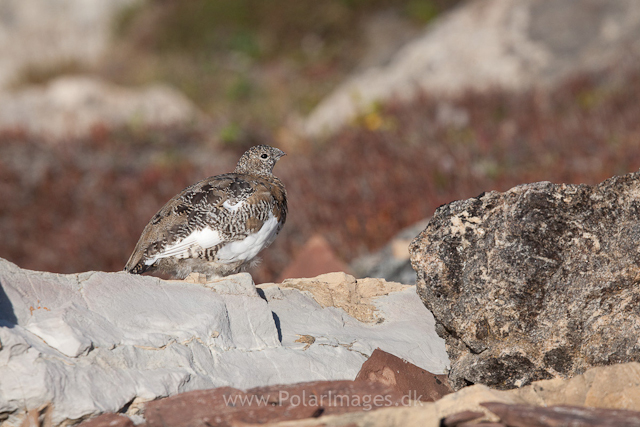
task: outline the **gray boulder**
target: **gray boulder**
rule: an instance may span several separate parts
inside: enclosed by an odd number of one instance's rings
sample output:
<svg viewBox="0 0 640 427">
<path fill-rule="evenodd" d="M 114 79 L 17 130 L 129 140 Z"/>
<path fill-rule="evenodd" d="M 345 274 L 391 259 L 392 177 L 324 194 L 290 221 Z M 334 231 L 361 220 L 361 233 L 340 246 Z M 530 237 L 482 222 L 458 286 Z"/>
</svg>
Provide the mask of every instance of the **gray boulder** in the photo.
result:
<svg viewBox="0 0 640 427">
<path fill-rule="evenodd" d="M 104 412 L 122 412 L 139 422 L 146 402 L 186 391 L 227 386 L 244 389 L 261 386 L 309 381 L 354 379 L 362 364 L 378 346 L 434 373 L 442 373 L 449 367 L 443 341 L 436 335 L 434 319 L 418 298 L 414 287 L 372 279 L 357 280 L 343 273 L 255 286 L 249 274 L 243 273 L 204 285 L 119 273 L 91 272 L 65 275 L 27 271 L 0 258 L 0 424 L 10 426 L 23 425 L 28 412 L 47 409 L 52 426 L 72 424 Z"/>
<path fill-rule="evenodd" d="M 76 75 L 56 78 L 45 85 L 31 86 L 15 91 L 0 94 L 0 129 L 20 130 L 30 135 L 37 136 L 51 142 L 58 142 L 73 138 L 88 138 L 97 130 L 111 130 L 125 128 L 154 128 L 175 126 L 184 127 L 195 126 L 204 122 L 204 116 L 191 101 L 178 91 L 166 85 L 157 84 L 139 88 L 122 87 L 88 75 Z"/>
<path fill-rule="evenodd" d="M 112 36 L 113 19 L 123 9 L 141 1 L 139 0 L 1 0 L 0 5 L 0 88 L 3 88 L 19 77 L 21 70 L 31 67 L 53 68 L 70 63 L 75 63 L 81 66 L 90 66 L 102 59 L 105 54 Z"/>
<path fill-rule="evenodd" d="M 632 0 L 484 0 L 467 2 L 439 18 L 426 28 L 422 34 L 399 48 L 387 62 L 355 73 L 319 104 L 301 125 L 302 132 L 309 136 L 324 136 L 334 132 L 358 115 L 367 113 L 377 103 L 393 98 L 408 100 L 425 91 L 430 94 L 454 95 L 470 89 L 483 90 L 497 87 L 509 90 L 522 90 L 537 86 L 550 86 L 572 74 L 602 70 L 624 62 L 635 64 L 640 56 L 640 2 Z"/>
<path fill-rule="evenodd" d="M 438 332 L 446 341 L 451 363 L 450 379 L 456 389 L 470 383 L 480 383 L 501 389 L 518 387 L 535 380 L 556 377 L 569 378 L 593 366 L 640 360 L 640 244 L 640 174 L 636 173 L 612 178 L 598 185 L 559 185 L 543 182 L 518 186 L 504 193 L 493 192 L 440 207 L 423 232 L 413 241 L 410 249 L 412 264 L 418 275 L 418 293 L 436 318 Z"/>
</svg>

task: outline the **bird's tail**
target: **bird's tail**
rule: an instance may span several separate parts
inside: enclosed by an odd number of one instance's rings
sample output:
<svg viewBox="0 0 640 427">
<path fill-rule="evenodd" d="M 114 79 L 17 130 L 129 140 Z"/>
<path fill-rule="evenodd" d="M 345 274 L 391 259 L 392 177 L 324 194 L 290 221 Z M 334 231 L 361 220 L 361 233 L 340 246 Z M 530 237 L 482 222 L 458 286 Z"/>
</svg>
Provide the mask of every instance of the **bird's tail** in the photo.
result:
<svg viewBox="0 0 640 427">
<path fill-rule="evenodd" d="M 149 266 L 147 265 L 141 260 L 136 263 L 130 258 L 123 270 L 123 271 L 127 272 L 131 274 L 142 274 L 148 270 Z"/>
</svg>

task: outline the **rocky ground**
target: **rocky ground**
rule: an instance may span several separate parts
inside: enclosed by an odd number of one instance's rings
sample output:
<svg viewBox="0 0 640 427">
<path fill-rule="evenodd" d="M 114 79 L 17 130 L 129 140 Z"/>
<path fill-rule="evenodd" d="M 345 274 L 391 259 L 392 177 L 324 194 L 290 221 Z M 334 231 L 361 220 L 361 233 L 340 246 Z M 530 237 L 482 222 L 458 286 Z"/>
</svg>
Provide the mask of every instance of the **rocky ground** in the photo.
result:
<svg viewBox="0 0 640 427">
<path fill-rule="evenodd" d="M 633 362 L 591 368 L 580 374 L 571 373 L 504 391 L 493 389 L 490 374 L 454 393 L 448 379 L 458 382 L 456 355 L 447 339 L 453 370 L 444 376 L 449 363 L 439 327 L 416 293 L 416 287 L 374 279 L 357 279 L 341 273 L 255 286 L 246 272 L 204 285 L 112 273 L 88 272 L 76 276 L 27 271 L 3 260 L 0 270 L 0 416 L 3 425 L 57 426 L 81 423 L 85 426 L 193 426 L 198 425 L 235 426 L 243 425 L 360 426 L 546 426 L 571 425 L 634 426 L 640 421 L 640 364 Z M 490 371 L 496 378 L 512 372 L 509 364 L 496 363 Z M 612 319 L 602 312 L 597 320 L 604 328 Z M 487 308 L 486 313 L 502 314 Z"/>
<path fill-rule="evenodd" d="M 310 279 L 290 279 L 278 284 L 261 284 L 256 287 L 247 272 L 205 286 L 120 273 L 93 272 L 65 275 L 28 271 L 2 260 L 0 267 L 0 359 L 0 414 L 11 425 L 19 424 L 25 411 L 51 406 L 50 416 L 54 425 L 73 420 L 77 421 L 106 412 L 122 412 L 135 417 L 141 415 L 147 402 L 186 391 L 226 386 L 243 389 L 306 381 L 353 380 L 364 362 L 378 347 L 431 372 L 443 374 L 448 366 L 443 340 L 436 335 L 433 318 L 421 302 L 412 286 L 375 279 L 356 279 L 343 273 L 334 273 Z"/>
<path fill-rule="evenodd" d="M 192 392 L 158 401 L 148 407 L 151 413 L 145 425 L 156 426 L 189 426 L 206 424 L 224 426 L 244 425 L 291 426 L 323 426 L 328 427 L 349 426 L 400 427 L 427 426 L 466 427 L 474 425 L 489 427 L 617 426 L 624 427 L 637 426 L 640 422 L 637 380 L 640 368 L 636 363 L 593 369 L 569 381 L 555 380 L 537 382 L 521 389 L 501 392 L 482 386 L 472 386 L 455 393 L 448 394 L 436 388 L 443 396 L 433 403 L 402 400 L 398 396 L 411 390 L 398 385 L 409 375 L 415 375 L 414 368 L 399 369 L 397 364 L 407 362 L 389 363 L 395 356 L 385 355 L 381 364 L 380 353 L 375 353 L 370 360 L 379 369 L 394 369 L 394 377 L 387 376 L 383 382 L 368 382 L 357 379 L 353 382 L 315 383 L 300 384 L 295 387 L 272 387 L 247 391 L 247 395 L 263 397 L 281 393 L 289 399 L 273 399 L 271 406 L 254 404 L 250 411 L 221 405 L 224 396 L 241 395 L 239 391 L 227 388 L 203 392 Z M 381 407 L 362 405 L 313 405 L 291 408 L 290 396 L 303 396 L 305 391 L 319 399 L 334 393 L 360 403 L 373 393 L 384 393 L 387 403 Z M 111 414 L 101 416 L 83 423 L 82 427 L 111 426 L 133 426 L 127 417 Z M 628 387 L 619 387 L 620 382 L 626 383 L 630 380 L 637 383 Z M 369 370 L 366 363 L 362 371 Z"/>
<path fill-rule="evenodd" d="M 92 272 L 67 275 L 29 271 L 3 260 L 0 266 L 0 417 L 7 426 L 30 425 L 57 426 L 84 422 L 87 426 L 144 424 L 149 426 L 238 425 L 254 424 L 343 426 L 480 425 L 511 426 L 605 425 L 632 426 L 640 423 L 640 369 L 637 345 L 637 238 L 640 173 L 614 177 L 594 186 L 541 183 L 520 185 L 503 193 L 493 192 L 441 206 L 410 245 L 411 262 L 418 278 L 416 287 L 374 278 L 357 279 L 342 272 L 256 285 L 247 272 L 202 285 L 119 273 Z"/>
<path fill-rule="evenodd" d="M 258 0 L 163 2 L 64 0 L 45 5 L 35 0 L 6 0 L 0 8 L 0 168 L 0 422 L 4 426 L 147 425 L 470 426 L 640 425 L 637 292 L 638 234 L 640 78 L 639 55 L 640 8 L 634 0 L 353 1 L 316 4 Z M 121 270 L 144 225 L 164 202 L 193 181 L 231 170 L 241 152 L 257 142 L 277 145 L 289 154 L 275 168 L 289 191 L 290 215 L 281 235 L 254 270 L 206 286 L 109 272 Z"/>
</svg>

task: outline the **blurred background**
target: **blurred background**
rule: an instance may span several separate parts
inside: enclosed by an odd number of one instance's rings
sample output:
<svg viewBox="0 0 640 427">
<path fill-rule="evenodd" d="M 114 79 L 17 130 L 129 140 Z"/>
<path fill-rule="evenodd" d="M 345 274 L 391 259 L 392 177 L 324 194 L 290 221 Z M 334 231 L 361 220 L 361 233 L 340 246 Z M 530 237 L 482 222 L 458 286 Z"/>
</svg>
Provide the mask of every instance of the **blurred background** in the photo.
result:
<svg viewBox="0 0 640 427">
<path fill-rule="evenodd" d="M 92 270 L 121 271 L 147 221 L 171 196 L 200 179 L 232 170 L 245 148 L 262 143 L 278 146 L 288 153 L 274 169 L 289 191 L 290 219 L 253 274 L 257 283 L 342 269 L 364 276 L 381 276 L 411 282 L 407 246 L 440 204 L 494 190 L 503 191 L 522 183 L 538 181 L 594 184 L 614 175 L 638 170 L 640 159 L 640 2 L 633 0 L 301 0 L 0 0 L 0 255 L 24 268 L 64 273 Z"/>
</svg>

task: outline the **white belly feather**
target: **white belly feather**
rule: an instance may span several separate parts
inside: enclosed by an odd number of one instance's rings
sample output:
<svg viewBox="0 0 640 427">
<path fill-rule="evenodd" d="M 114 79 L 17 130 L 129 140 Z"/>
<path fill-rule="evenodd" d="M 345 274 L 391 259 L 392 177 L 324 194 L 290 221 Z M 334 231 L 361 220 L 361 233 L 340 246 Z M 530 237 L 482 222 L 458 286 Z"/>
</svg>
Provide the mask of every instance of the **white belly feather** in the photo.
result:
<svg viewBox="0 0 640 427">
<path fill-rule="evenodd" d="M 271 244 L 275 238 L 281 225 L 271 212 L 269 218 L 257 232 L 249 235 L 242 240 L 232 242 L 220 248 L 217 254 L 218 261 L 222 263 L 230 263 L 240 261 L 249 260 L 253 258 L 263 249 Z"/>
<path fill-rule="evenodd" d="M 281 225 L 271 212 L 269 218 L 258 231 L 249 235 L 242 240 L 232 242 L 225 245 L 220 248 L 216 257 L 218 262 L 224 264 L 228 264 L 239 261 L 247 261 L 253 258 L 263 249 L 271 244 L 275 238 Z M 194 249 L 205 250 L 220 244 L 223 240 L 218 232 L 207 227 L 202 230 L 196 231 L 191 234 L 181 241 L 168 246 L 161 252 L 157 254 L 145 261 L 145 265 L 151 265 L 161 258 L 174 257 L 180 259 L 192 257 Z M 234 209 L 238 205 L 234 205 L 229 208 Z"/>
<path fill-rule="evenodd" d="M 174 257 L 181 259 L 191 256 L 190 250 L 196 245 L 202 248 L 209 248 L 217 245 L 222 242 L 222 239 L 217 231 L 205 226 L 205 228 L 194 232 L 182 240 L 174 244 L 168 246 L 161 252 L 145 261 L 145 265 L 151 265 L 161 258 Z"/>
</svg>

